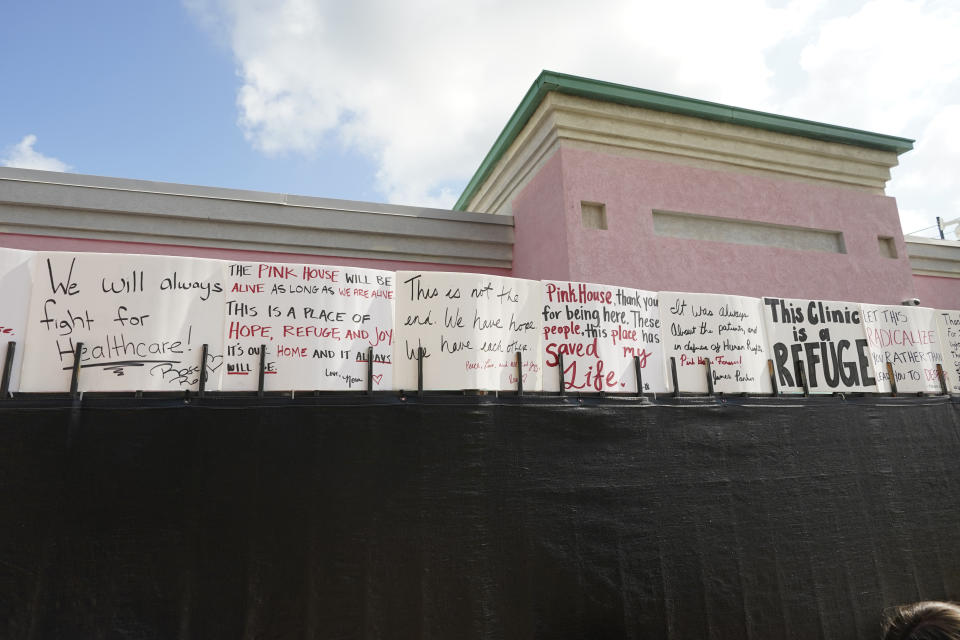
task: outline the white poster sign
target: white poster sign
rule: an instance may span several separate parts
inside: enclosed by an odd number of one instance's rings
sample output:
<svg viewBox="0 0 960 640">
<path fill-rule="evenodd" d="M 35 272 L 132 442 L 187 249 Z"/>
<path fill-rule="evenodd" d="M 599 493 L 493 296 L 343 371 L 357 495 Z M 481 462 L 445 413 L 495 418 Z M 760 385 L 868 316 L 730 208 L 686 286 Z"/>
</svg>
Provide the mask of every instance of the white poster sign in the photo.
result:
<svg viewBox="0 0 960 640">
<path fill-rule="evenodd" d="M 660 333 L 660 318 L 657 294 L 653 292 L 613 286 L 559 281 L 543 281 L 542 331 L 544 355 L 543 391 L 558 391 L 560 383 L 558 368 L 562 356 L 565 390 L 587 392 L 637 392 L 636 363 L 640 366 L 643 392 L 663 392 L 667 390 Z"/>
<path fill-rule="evenodd" d="M 357 268 L 308 264 L 280 264 L 232 262 L 226 264 L 225 371 L 222 388 L 226 391 L 258 389 L 261 346 L 265 346 L 264 367 L 264 390 L 358 390 L 366 388 L 368 376 L 368 349 L 373 348 L 373 390 L 392 389 L 393 297 L 393 272 Z"/>
<path fill-rule="evenodd" d="M 894 373 L 898 392 L 911 393 L 921 392 L 940 393 L 940 386 L 936 365 L 943 364 L 936 311 L 931 308 L 861 304 L 864 325 L 876 376 L 879 392 L 890 392 L 891 388 L 886 362 L 891 364 Z"/>
<path fill-rule="evenodd" d="M 19 377 L 25 346 L 28 307 L 32 288 L 32 262 L 33 252 L 4 248 L 0 248 L 0 376 L 5 365 L 10 342 L 14 343 L 8 390 L 12 392 L 19 390 Z"/>
<path fill-rule="evenodd" d="M 207 388 L 217 390 L 222 367 L 223 321 L 223 267 L 220 261 L 161 256 L 54 252 L 38 252 L 34 260 L 34 286 L 29 311 L 27 344 L 21 378 L 21 390 L 35 392 L 68 392 L 76 347 L 81 342 L 79 389 L 99 391 L 156 391 L 198 389 L 203 344 L 208 343 Z"/>
<path fill-rule="evenodd" d="M 953 394 L 960 394 L 960 311 L 937 310 L 936 311 L 941 350 L 944 357 L 943 369 L 947 379 L 948 391 Z"/>
<path fill-rule="evenodd" d="M 758 298 L 711 294 L 672 292 L 659 292 L 659 298 L 665 359 L 668 367 L 670 357 L 675 358 L 679 390 L 683 392 L 706 392 L 708 388 L 706 368 L 709 361 L 715 391 L 726 393 L 771 393 L 772 389 L 767 363 L 768 356 L 765 346 L 762 303 Z"/>
<path fill-rule="evenodd" d="M 802 393 L 803 389 L 799 371 L 804 371 L 810 391 L 814 393 L 853 392 L 875 392 L 877 387 L 859 304 L 856 303 L 767 297 L 763 299 L 767 336 L 779 389 L 783 393 Z"/>
<path fill-rule="evenodd" d="M 417 271 L 402 271 L 396 273 L 396 338 L 394 346 L 394 387 L 398 389 L 417 389 L 418 349 L 423 349 L 423 380 L 425 389 L 444 390 L 466 389 L 515 390 L 518 386 L 517 352 L 521 353 L 523 389 L 531 391 L 541 390 L 541 282 L 487 275 Z"/>
</svg>

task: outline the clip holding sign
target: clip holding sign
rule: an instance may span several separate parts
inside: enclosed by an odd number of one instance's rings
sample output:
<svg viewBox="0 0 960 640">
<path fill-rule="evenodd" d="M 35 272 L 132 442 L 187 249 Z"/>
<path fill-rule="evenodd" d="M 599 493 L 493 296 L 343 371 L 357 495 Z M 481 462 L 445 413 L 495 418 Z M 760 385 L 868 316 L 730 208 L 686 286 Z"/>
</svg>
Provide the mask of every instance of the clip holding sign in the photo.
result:
<svg viewBox="0 0 960 640">
<path fill-rule="evenodd" d="M 74 360 L 72 368 L 70 388 L 70 393 L 76 400 L 78 397 L 80 364 L 80 360 L 83 343 L 77 341 L 74 354 Z"/>
<path fill-rule="evenodd" d="M 642 369 L 639 356 L 633 356 L 634 361 L 634 365 L 637 387 L 637 392 L 638 396 L 643 396 L 643 390 Z"/>
<path fill-rule="evenodd" d="M 559 395 L 563 396 L 566 394 L 565 383 L 564 362 L 563 358 L 563 354 L 561 351 L 558 355 L 558 364 L 559 386 Z"/>
<path fill-rule="evenodd" d="M 200 372 L 198 382 L 198 397 L 203 400 L 205 393 L 205 388 L 207 377 L 206 368 L 206 364 L 208 357 L 208 344 L 203 342 L 201 352 L 201 359 Z"/>
<path fill-rule="evenodd" d="M 367 395 L 371 395 L 373 388 L 373 346 L 368 347 L 367 354 L 367 387 L 366 391 Z"/>
<path fill-rule="evenodd" d="M 516 355 L 517 377 L 518 375 L 517 384 L 517 395 L 522 397 L 523 393 L 523 383 L 522 356 L 520 351 L 516 351 Z"/>
<path fill-rule="evenodd" d="M 9 393 L 9 388 L 12 375 L 13 362 L 15 353 L 16 345 L 16 341 L 8 341 L 7 348 L 3 367 L 2 378 L 0 378 L 0 398 L 7 398 Z"/>
<path fill-rule="evenodd" d="M 679 397 L 680 392 L 679 388 L 675 357 L 670 356 L 670 362 L 671 374 L 674 392 L 673 393 L 674 398 Z"/>
<path fill-rule="evenodd" d="M 708 396 L 715 396 L 714 387 L 714 383 L 712 371 L 711 366 L 709 359 L 705 359 L 705 363 L 707 382 L 707 390 Z"/>
<path fill-rule="evenodd" d="M 425 350 L 422 346 L 418 346 L 417 353 L 417 364 L 418 372 L 417 377 L 418 397 L 423 398 L 423 362 Z"/>
<path fill-rule="evenodd" d="M 944 370 L 941 364 L 936 364 L 936 368 L 941 390 L 941 395 L 949 395 L 949 391 L 947 385 L 945 374 Z"/>
<path fill-rule="evenodd" d="M 779 397 L 781 395 L 776 377 L 775 368 L 774 364 L 772 359 L 768 359 L 767 362 L 768 370 L 771 381 L 772 391 L 773 396 Z"/>
<path fill-rule="evenodd" d="M 266 347 L 265 343 L 260 345 L 259 361 L 258 384 L 257 397 L 261 399 L 264 397 L 265 369 L 265 361 Z"/>
<path fill-rule="evenodd" d="M 888 361 L 885 363 L 889 378 L 890 382 L 891 394 L 892 397 L 896 397 L 898 392 L 895 374 L 891 363 Z"/>
<path fill-rule="evenodd" d="M 795 362 L 795 368 L 797 379 L 800 384 L 803 388 L 803 397 L 809 397 L 810 393 L 810 387 L 806 371 L 803 362 L 798 358 Z"/>
</svg>

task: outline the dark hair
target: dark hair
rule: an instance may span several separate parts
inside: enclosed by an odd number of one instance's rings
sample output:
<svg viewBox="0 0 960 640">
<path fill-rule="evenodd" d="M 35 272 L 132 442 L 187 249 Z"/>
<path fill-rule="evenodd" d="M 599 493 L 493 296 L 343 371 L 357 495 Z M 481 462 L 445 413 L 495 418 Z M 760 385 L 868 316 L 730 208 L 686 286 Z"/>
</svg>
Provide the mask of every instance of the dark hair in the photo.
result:
<svg viewBox="0 0 960 640">
<path fill-rule="evenodd" d="M 949 602 L 927 601 L 896 607 L 884 622 L 883 640 L 960 640 L 960 606 Z"/>
</svg>

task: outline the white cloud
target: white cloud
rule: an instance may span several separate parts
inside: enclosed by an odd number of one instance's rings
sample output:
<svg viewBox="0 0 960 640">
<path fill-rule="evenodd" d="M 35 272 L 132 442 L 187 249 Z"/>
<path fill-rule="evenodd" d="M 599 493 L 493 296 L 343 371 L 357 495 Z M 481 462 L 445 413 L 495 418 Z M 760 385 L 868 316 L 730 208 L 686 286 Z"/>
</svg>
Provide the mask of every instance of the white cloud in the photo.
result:
<svg viewBox="0 0 960 640">
<path fill-rule="evenodd" d="M 920 0 L 870 0 L 853 14 L 828 20 L 820 26 L 817 39 L 805 46 L 799 61 L 808 78 L 794 101 L 804 111 L 816 112 L 820 118 L 861 128 L 891 133 L 904 132 L 931 116 L 948 97 L 960 97 L 956 83 L 960 75 L 960 49 L 955 42 L 960 26 L 960 8 L 937 2 Z"/>
<path fill-rule="evenodd" d="M 34 135 L 29 133 L 20 142 L 5 149 L 5 154 L 0 159 L 1 166 L 61 172 L 69 171 L 71 167 L 58 159 L 46 156 L 33 148 L 38 138 Z"/>
<path fill-rule="evenodd" d="M 773 8 L 763 0 L 662 2 L 649 0 L 526 0 L 464 0 L 457 2 L 366 0 L 182 0 L 233 51 L 242 85 L 237 97 L 238 122 L 252 145 L 266 153 L 309 153 L 337 144 L 367 154 L 378 167 L 377 188 L 392 202 L 450 207 L 537 74 L 547 69 L 917 139 L 917 149 L 903 156 L 888 189 L 904 212 L 904 226 L 933 224 L 933 216 L 959 217 L 960 181 L 951 180 L 948 168 L 956 165 L 955 148 L 935 142 L 960 128 L 960 48 L 952 43 L 960 28 L 960 10 L 954 2 L 930 0 L 778 0 Z"/>
<path fill-rule="evenodd" d="M 799 59 L 808 80 L 784 106 L 806 117 L 916 139 L 916 148 L 901 157 L 901 166 L 893 170 L 893 180 L 888 184 L 887 193 L 897 197 L 903 229 L 907 233 L 934 225 L 938 215 L 946 219 L 960 217 L 960 185 L 956 169 L 960 164 L 960 48 L 955 39 L 960 30 L 960 7 L 956 3 L 919 0 L 871 0 L 849 15 L 831 19 L 820 25 L 816 39 L 805 47 Z M 929 228 L 923 235 L 934 235 L 937 231 Z"/>
<path fill-rule="evenodd" d="M 904 232 L 908 233 L 927 228 L 925 232 L 917 235 L 935 236 L 937 231 L 928 228 L 936 224 L 936 217 L 940 216 L 945 222 L 960 218 L 960 140 L 960 103 L 944 107 L 932 118 L 920 134 L 915 150 L 902 157 L 902 166 L 894 170 L 896 176 L 887 192 L 897 196 L 901 211 L 901 218 Z M 952 227 L 948 237 L 956 237 L 956 228 Z"/>
<path fill-rule="evenodd" d="M 763 50 L 793 33 L 818 5 L 800 0 L 774 10 L 759 0 L 745 0 L 734 4 L 703 0 L 670 3 L 603 0 L 588 4 L 579 0 L 530 1 L 482 0 L 456 2 L 364 0 L 356 2 L 318 1 L 188 0 L 188 6 L 219 34 L 227 33 L 243 84 L 238 95 L 239 123 L 252 144 L 267 153 L 294 152 L 309 153 L 323 145 L 347 145 L 368 154 L 378 164 L 377 185 L 391 202 L 450 206 L 458 194 L 439 189 L 445 185 L 466 183 L 536 75 L 548 69 L 754 107 L 765 107 L 771 95 Z"/>
</svg>

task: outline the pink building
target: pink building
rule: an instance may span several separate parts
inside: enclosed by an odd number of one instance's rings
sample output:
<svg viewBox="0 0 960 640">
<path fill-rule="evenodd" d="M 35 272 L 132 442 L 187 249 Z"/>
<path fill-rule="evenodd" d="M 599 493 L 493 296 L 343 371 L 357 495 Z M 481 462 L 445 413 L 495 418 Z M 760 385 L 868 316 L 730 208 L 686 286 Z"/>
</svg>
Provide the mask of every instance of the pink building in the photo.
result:
<svg viewBox="0 0 960 640">
<path fill-rule="evenodd" d="M 758 112 L 545 71 L 534 82 L 452 211 L 4 168 L 0 170 L 0 247 L 146 253 L 296 262 L 335 263 L 397 269 L 442 269 L 625 285 L 652 290 L 678 290 L 892 303 L 918 297 L 925 306 L 960 309 L 960 253 L 953 242 L 903 240 L 895 200 L 883 191 L 899 155 L 913 148 L 911 140 Z"/>
<path fill-rule="evenodd" d="M 528 278 L 555 278 L 670 290 L 897 303 L 917 295 L 894 201 L 883 190 L 899 154 L 913 148 L 910 140 L 757 112 L 544 71 L 531 88 L 458 203 L 457 208 L 514 216 L 515 236 L 513 274 Z"/>
</svg>

